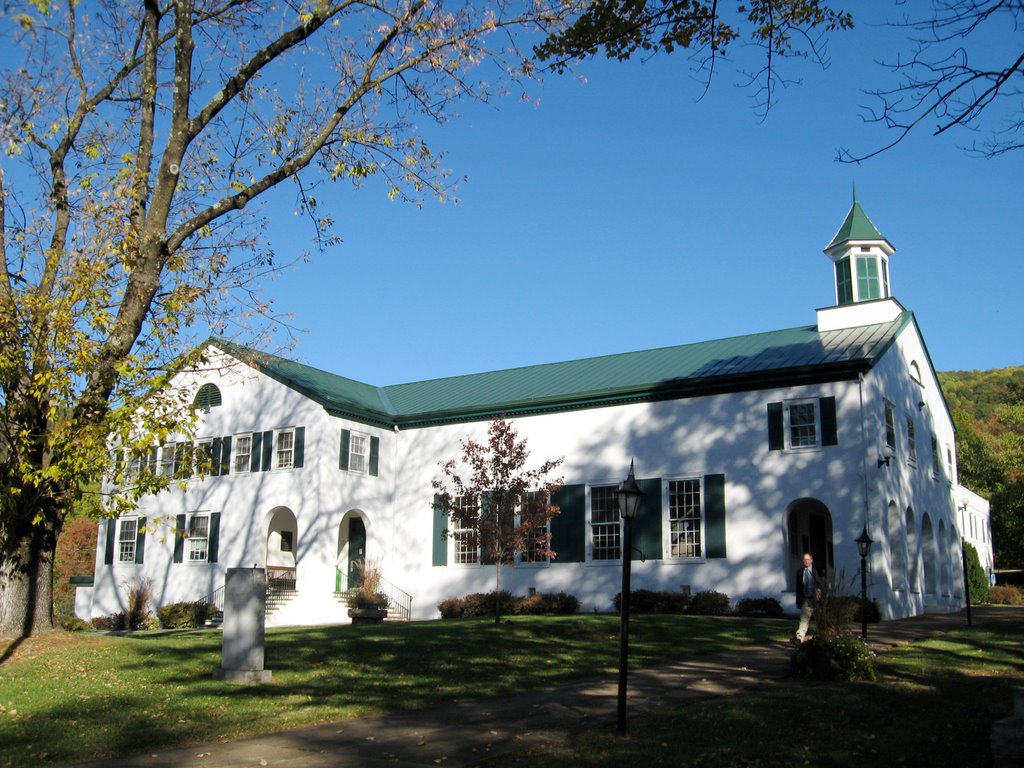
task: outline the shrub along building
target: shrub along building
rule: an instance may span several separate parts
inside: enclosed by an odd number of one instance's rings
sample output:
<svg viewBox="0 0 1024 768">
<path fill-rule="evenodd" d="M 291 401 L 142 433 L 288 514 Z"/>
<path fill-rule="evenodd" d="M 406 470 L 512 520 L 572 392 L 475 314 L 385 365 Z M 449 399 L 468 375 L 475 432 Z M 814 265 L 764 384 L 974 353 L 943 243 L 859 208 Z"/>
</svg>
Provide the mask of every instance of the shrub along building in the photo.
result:
<svg viewBox="0 0 1024 768">
<path fill-rule="evenodd" d="M 621 542 L 615 492 L 634 458 L 644 501 L 634 526 L 633 588 L 724 592 L 732 597 L 774 597 L 793 610 L 794 577 L 803 552 L 859 588 L 857 538 L 865 527 L 875 543 L 868 560 L 869 590 L 885 618 L 958 610 L 964 604 L 953 425 L 917 322 L 892 296 L 888 263 L 895 250 L 855 202 L 827 248 L 835 283 L 835 305 L 818 310 L 815 324 L 708 342 L 384 387 L 372 386 L 223 341 L 210 340 L 205 363 L 176 377 L 201 411 L 195 452 L 212 457 L 212 472 L 142 500 L 135 513 L 99 524 L 95 581 L 88 610 L 94 617 L 122 610 L 129 582 L 151 579 L 158 604 L 203 598 L 222 588 L 227 567 L 265 567 L 275 589 L 269 624 L 310 624 L 348 621 L 343 594 L 363 557 L 378 561 L 392 590 L 392 609 L 419 618 L 436 617 L 440 599 L 493 588 L 494 569 L 482 563 L 473 537 L 454 530 L 433 505 L 431 481 L 440 476 L 439 461 L 460 455 L 460 439 L 485 437 L 489 421 L 504 414 L 513 424 L 537 461 L 564 456 L 564 486 L 552 500 L 561 510 L 549 525 L 555 557 L 503 569 L 503 586 L 516 593 L 566 591 L 578 596 L 583 610 L 611 610 L 620 582 Z M 146 458 L 157 471 L 181 474 L 182 445 L 167 441 Z"/>
</svg>

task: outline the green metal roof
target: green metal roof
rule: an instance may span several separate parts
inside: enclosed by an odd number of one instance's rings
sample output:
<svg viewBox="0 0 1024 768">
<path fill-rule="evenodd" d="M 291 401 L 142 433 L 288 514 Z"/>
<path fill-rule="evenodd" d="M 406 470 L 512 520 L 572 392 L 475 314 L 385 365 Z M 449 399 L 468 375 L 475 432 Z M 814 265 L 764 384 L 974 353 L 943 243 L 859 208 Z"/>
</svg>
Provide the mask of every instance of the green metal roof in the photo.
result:
<svg viewBox="0 0 1024 768">
<path fill-rule="evenodd" d="M 699 343 L 380 387 L 375 387 L 281 358 L 212 338 L 210 343 L 318 402 L 331 414 L 385 426 L 413 427 L 492 418 L 498 415 L 527 415 L 630 402 L 660 400 L 849 378 L 870 369 L 905 327 L 915 323 L 912 313 L 905 311 L 892 322 L 820 333 L 813 325 Z"/>
<path fill-rule="evenodd" d="M 888 242 L 886 238 L 881 234 L 866 214 L 855 197 L 853 203 L 842 225 L 832 240 L 825 248 L 826 252 L 838 245 L 853 240 L 880 240 Z"/>
</svg>

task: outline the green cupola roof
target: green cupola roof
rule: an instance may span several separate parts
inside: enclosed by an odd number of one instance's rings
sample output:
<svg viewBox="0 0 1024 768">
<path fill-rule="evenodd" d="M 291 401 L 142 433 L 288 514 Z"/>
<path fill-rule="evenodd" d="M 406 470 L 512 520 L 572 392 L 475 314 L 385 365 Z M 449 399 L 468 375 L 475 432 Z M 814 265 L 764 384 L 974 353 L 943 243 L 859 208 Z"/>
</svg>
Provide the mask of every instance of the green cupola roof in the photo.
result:
<svg viewBox="0 0 1024 768">
<path fill-rule="evenodd" d="M 854 193 L 853 203 L 843 223 L 831 241 L 824 250 L 827 252 L 837 246 L 850 241 L 883 241 L 888 242 L 871 221 L 858 202 Z"/>
</svg>

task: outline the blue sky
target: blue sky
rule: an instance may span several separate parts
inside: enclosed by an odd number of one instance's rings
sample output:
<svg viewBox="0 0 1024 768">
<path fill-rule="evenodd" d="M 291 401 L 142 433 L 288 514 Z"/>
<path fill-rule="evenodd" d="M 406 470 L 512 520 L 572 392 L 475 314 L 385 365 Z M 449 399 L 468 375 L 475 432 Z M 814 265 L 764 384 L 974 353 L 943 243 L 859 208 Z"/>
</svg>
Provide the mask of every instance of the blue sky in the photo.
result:
<svg viewBox="0 0 1024 768">
<path fill-rule="evenodd" d="M 290 357 L 370 384 L 383 385 L 700 341 L 814 323 L 816 308 L 833 304 L 832 267 L 822 252 L 850 208 L 853 184 L 864 209 L 897 250 L 891 261 L 892 293 L 917 316 L 937 370 L 984 369 L 1024 364 L 1022 333 L 1024 150 L 993 160 L 973 159 L 956 148 L 968 135 L 934 137 L 924 130 L 890 151 L 856 166 L 834 162 L 838 146 L 867 151 L 892 140 L 889 131 L 862 122 L 863 88 L 890 82 L 875 60 L 896 54 L 899 34 L 871 27 L 863 12 L 858 30 L 831 38 L 829 70 L 798 64 L 786 72 L 804 81 L 785 90 L 763 123 L 732 72 L 724 71 L 703 100 L 684 55 L 627 63 L 587 62 L 572 76 L 552 76 L 531 92 L 539 104 L 510 99 L 489 105 L 464 105 L 461 117 L 440 129 L 424 126 L 423 131 L 461 181 L 458 204 L 429 201 L 421 208 L 388 200 L 383 185 L 372 180 L 356 192 L 340 183 L 317 197 L 329 206 L 344 242 L 267 286 L 278 310 L 291 312 L 302 334 Z M 270 242 L 283 257 L 308 243 L 310 230 L 283 196 L 263 210 L 271 218 Z M 989 51 L 1007 50 L 1008 40 L 986 40 Z"/>
</svg>

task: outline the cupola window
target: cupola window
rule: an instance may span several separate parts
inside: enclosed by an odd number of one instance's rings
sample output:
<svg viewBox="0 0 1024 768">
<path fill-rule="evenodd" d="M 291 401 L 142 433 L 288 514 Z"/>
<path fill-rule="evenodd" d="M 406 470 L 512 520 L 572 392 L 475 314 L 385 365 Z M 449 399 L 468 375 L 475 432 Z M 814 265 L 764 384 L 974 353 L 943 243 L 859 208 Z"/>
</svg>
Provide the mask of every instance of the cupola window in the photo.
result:
<svg viewBox="0 0 1024 768">
<path fill-rule="evenodd" d="M 850 261 L 848 257 L 835 263 L 837 298 L 837 304 L 842 305 L 851 304 L 854 300 L 852 279 Z"/>
<path fill-rule="evenodd" d="M 857 264 L 858 290 L 858 301 L 864 301 L 882 298 L 877 256 L 871 255 L 858 255 L 856 260 Z"/>
</svg>

